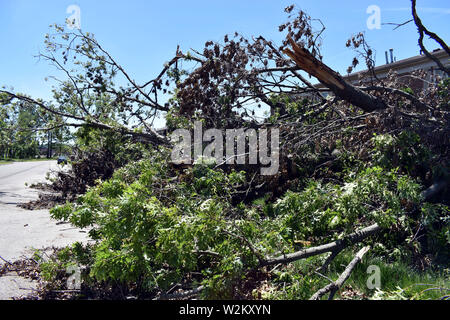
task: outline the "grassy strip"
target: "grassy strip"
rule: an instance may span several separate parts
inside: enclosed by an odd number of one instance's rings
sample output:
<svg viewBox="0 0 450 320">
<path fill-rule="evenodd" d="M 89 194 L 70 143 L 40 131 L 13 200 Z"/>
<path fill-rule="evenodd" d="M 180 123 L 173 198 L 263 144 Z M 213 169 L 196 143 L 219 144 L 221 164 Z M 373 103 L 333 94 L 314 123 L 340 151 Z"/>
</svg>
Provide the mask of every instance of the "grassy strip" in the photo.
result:
<svg viewBox="0 0 450 320">
<path fill-rule="evenodd" d="M 396 261 L 390 263 L 379 257 L 370 257 L 369 257 L 356 266 L 350 278 L 346 284 L 363 293 L 367 296 L 373 299 L 394 300 L 418 299 L 423 300 L 431 299 L 435 300 L 450 294 L 450 289 L 449 270 L 437 269 L 430 268 L 426 271 L 420 271 L 411 267 L 406 261 Z M 379 268 L 380 272 L 380 289 L 369 289 L 367 284 L 369 279 L 374 273 L 370 271 L 369 266 L 375 266 Z M 338 258 L 332 266 L 332 277 L 336 278 L 341 271 L 343 263 L 352 258 L 351 254 L 345 254 Z"/>
<path fill-rule="evenodd" d="M 337 292 L 335 299 L 366 300 L 366 299 L 387 300 L 438 300 L 445 296 L 450 295 L 450 285 L 449 270 L 441 268 L 431 268 L 426 271 L 420 271 L 411 267 L 406 261 L 389 262 L 382 258 L 373 256 L 369 253 L 355 268 L 350 277 L 344 284 L 342 289 Z M 298 300 L 307 300 L 319 289 L 337 279 L 354 256 L 351 251 L 347 250 L 336 257 L 330 266 L 330 272 L 326 273 L 329 280 L 317 273 L 311 278 L 310 274 L 323 263 L 324 257 L 312 257 L 301 261 L 297 261 L 274 272 L 274 276 L 271 283 L 263 290 L 261 298 L 265 299 Z M 370 271 L 369 266 L 376 266 L 380 272 L 380 288 L 368 289 L 368 282 L 373 283 L 370 278 L 374 273 Z"/>
</svg>

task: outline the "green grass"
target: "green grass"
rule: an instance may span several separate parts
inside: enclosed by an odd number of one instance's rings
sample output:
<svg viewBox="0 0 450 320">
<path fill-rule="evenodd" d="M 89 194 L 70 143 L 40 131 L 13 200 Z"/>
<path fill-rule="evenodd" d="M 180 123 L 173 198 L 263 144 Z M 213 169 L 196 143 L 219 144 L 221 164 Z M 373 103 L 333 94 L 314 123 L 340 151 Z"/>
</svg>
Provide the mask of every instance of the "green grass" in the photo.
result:
<svg viewBox="0 0 450 320">
<path fill-rule="evenodd" d="M 411 267 L 405 262 L 400 261 L 389 263 L 378 257 L 373 257 L 369 254 L 362 262 L 357 265 L 353 271 L 351 276 L 344 285 L 348 285 L 367 296 L 367 297 L 383 299 L 418 299 L 422 300 L 433 299 L 439 299 L 446 295 L 450 295 L 450 290 L 449 269 L 445 269 L 434 267 L 435 270 L 419 271 Z M 350 253 L 343 253 L 340 257 L 338 256 L 330 268 L 332 278 L 336 279 L 353 257 Z M 380 273 L 381 286 L 379 290 L 375 289 L 369 289 L 367 285 L 367 280 L 373 274 L 368 274 L 367 271 L 370 265 L 379 267 Z"/>
<path fill-rule="evenodd" d="M 397 262 L 389 263 L 381 258 L 372 256 L 368 253 L 361 263 L 356 266 L 350 277 L 344 284 L 343 288 L 335 295 L 334 299 L 372 299 L 395 300 L 413 299 L 422 300 L 437 300 L 450 294 L 450 270 L 441 268 L 431 271 L 421 272 L 412 268 L 405 262 Z M 267 299 L 298 300 L 309 299 L 316 291 L 328 284 L 329 280 L 313 272 L 317 267 L 321 266 L 326 256 L 315 257 L 293 263 L 275 272 L 276 276 L 271 292 L 263 297 Z M 351 251 L 339 254 L 330 266 L 326 276 L 335 281 L 354 257 Z M 367 280 L 372 274 L 366 272 L 371 265 L 378 266 L 380 271 L 381 288 L 377 289 L 368 289 Z M 328 295 L 324 295 L 323 299 L 328 299 Z M 355 295 L 349 296 L 349 292 Z"/>
</svg>

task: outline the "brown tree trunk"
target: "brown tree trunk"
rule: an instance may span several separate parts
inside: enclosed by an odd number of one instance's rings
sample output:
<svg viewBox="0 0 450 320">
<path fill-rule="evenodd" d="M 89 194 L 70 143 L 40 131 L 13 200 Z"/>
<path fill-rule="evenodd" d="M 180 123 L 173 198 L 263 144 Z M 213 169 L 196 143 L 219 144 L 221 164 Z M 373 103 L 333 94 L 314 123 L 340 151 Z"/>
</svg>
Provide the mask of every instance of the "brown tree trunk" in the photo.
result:
<svg viewBox="0 0 450 320">
<path fill-rule="evenodd" d="M 296 64 L 300 69 L 315 77 L 324 85 L 332 91 L 338 97 L 358 107 L 367 112 L 371 112 L 379 109 L 383 109 L 387 107 L 383 101 L 359 89 L 345 81 L 339 74 L 320 61 L 305 49 L 300 47 L 289 37 L 289 41 L 294 51 L 285 48 L 284 53 L 288 55 Z"/>
</svg>

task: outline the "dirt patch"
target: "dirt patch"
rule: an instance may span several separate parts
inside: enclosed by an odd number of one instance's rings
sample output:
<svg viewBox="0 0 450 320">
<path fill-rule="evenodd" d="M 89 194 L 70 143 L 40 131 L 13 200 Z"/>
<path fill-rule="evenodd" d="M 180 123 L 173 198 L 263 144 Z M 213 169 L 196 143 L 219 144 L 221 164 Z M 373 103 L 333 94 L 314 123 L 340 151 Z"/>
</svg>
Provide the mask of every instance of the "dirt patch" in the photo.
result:
<svg viewBox="0 0 450 320">
<path fill-rule="evenodd" d="M 18 207 L 28 210 L 33 210 L 50 209 L 57 205 L 64 204 L 66 199 L 60 193 L 55 191 L 52 185 L 45 183 L 37 183 L 30 186 L 30 188 L 41 191 L 43 191 L 38 195 L 38 199 L 23 203 L 18 204 Z"/>
<path fill-rule="evenodd" d="M 39 276 L 40 271 L 38 262 L 32 259 L 24 259 L 13 262 L 5 262 L 0 268 L 0 277 L 4 276 L 9 273 L 14 272 L 19 276 L 25 278 L 33 280 L 40 280 L 40 274 Z"/>
<path fill-rule="evenodd" d="M 50 209 L 57 205 L 59 205 L 65 203 L 65 199 L 59 194 L 55 193 L 41 193 L 38 200 L 35 200 L 25 203 L 18 204 L 18 207 L 28 210 L 33 210 Z"/>
</svg>

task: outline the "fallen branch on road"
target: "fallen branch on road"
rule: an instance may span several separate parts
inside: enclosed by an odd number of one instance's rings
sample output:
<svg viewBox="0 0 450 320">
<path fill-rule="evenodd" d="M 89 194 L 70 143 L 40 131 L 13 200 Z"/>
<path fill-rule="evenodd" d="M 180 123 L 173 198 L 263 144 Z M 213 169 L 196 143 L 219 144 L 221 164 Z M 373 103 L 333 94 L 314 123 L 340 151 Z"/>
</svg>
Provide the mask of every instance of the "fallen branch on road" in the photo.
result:
<svg viewBox="0 0 450 320">
<path fill-rule="evenodd" d="M 8 264 L 12 266 L 13 266 L 13 264 L 2 257 L 0 255 L 0 259 L 7 263 Z"/>
</svg>

